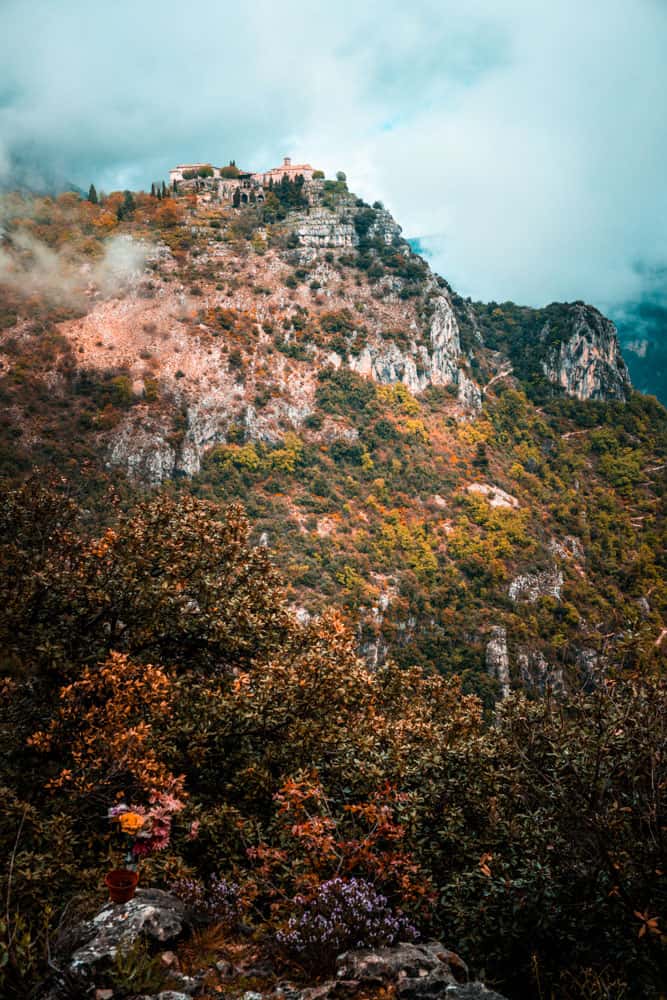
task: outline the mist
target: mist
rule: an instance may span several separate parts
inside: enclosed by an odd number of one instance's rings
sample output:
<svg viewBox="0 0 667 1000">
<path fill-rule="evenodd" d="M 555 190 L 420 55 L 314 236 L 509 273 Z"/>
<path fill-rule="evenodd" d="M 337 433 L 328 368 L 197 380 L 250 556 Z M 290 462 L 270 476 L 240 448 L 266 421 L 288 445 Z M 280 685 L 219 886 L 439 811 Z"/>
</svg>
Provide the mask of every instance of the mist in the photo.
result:
<svg viewBox="0 0 667 1000">
<path fill-rule="evenodd" d="M 125 235 L 112 236 L 104 243 L 102 256 L 94 260 L 74 258 L 62 251 L 57 251 L 25 232 L 18 232 L 6 239 L 6 247 L 0 247 L 0 288 L 4 287 L 26 298 L 37 295 L 57 304 L 80 305 L 86 293 L 95 292 L 104 296 L 118 295 L 131 281 L 140 277 L 152 248 Z"/>
</svg>

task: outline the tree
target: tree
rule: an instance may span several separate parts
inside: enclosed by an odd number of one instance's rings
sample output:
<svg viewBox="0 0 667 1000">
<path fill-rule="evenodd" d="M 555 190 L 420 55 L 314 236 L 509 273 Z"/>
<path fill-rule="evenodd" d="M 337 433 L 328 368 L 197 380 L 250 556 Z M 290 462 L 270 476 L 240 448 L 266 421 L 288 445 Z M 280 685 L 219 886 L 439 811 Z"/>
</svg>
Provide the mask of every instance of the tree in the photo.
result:
<svg viewBox="0 0 667 1000">
<path fill-rule="evenodd" d="M 290 623 L 281 582 L 264 548 L 250 546 L 248 525 L 240 506 L 221 509 L 193 498 L 155 497 L 116 519 L 113 526 L 96 535 L 85 530 L 85 513 L 52 489 L 31 482 L 8 498 L 0 517 L 0 668 L 22 663 L 24 670 L 67 675 L 71 664 L 98 664 L 113 650 L 126 653 L 135 660 L 220 670 L 266 655 L 289 634 Z"/>
<path fill-rule="evenodd" d="M 346 183 L 347 178 L 345 172 L 339 170 L 336 174 L 336 178 L 339 183 Z"/>
<path fill-rule="evenodd" d="M 129 218 L 131 218 L 136 208 L 136 204 L 132 191 L 126 190 L 123 193 L 123 200 L 118 206 L 116 213 L 118 220 Z"/>
<path fill-rule="evenodd" d="M 93 204 L 98 204 L 98 197 L 97 192 L 95 186 L 91 183 L 88 194 L 88 201 Z"/>
</svg>

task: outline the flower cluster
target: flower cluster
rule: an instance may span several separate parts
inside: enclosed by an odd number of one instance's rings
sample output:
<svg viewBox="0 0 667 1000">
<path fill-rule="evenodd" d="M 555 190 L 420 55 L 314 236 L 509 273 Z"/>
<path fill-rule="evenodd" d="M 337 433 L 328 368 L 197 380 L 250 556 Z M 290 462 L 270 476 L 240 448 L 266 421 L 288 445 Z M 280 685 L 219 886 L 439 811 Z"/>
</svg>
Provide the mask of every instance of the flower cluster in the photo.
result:
<svg viewBox="0 0 667 1000">
<path fill-rule="evenodd" d="M 169 792 L 153 790 L 150 795 L 148 807 L 130 806 L 122 802 L 108 809 L 108 818 L 117 822 L 121 832 L 133 839 L 128 854 L 129 860 L 148 855 L 167 847 L 170 840 L 173 815 L 183 809 L 184 803 Z"/>
<path fill-rule="evenodd" d="M 221 923 L 234 926 L 238 921 L 241 907 L 239 884 L 213 873 L 207 883 L 195 878 L 184 878 L 174 881 L 171 886 L 172 892 L 182 900 L 195 920 L 204 923 Z"/>
<path fill-rule="evenodd" d="M 347 949 L 391 945 L 399 941 L 415 941 L 419 934 L 402 913 L 392 911 L 386 898 L 369 883 L 360 879 L 334 878 L 321 884 L 313 897 L 298 896 L 292 901 L 298 911 L 289 918 L 286 928 L 276 934 L 278 944 L 305 965 L 322 970 L 332 968 L 337 955 Z"/>
</svg>

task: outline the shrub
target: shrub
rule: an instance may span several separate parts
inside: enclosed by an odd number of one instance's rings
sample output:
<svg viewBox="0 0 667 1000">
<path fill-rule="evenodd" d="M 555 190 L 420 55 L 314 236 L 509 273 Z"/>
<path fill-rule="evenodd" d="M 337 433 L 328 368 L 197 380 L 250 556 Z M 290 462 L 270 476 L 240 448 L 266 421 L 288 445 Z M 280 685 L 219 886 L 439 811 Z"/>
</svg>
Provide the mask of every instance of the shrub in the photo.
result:
<svg viewBox="0 0 667 1000">
<path fill-rule="evenodd" d="M 333 970 L 337 954 L 352 948 L 388 946 L 398 942 L 416 940 L 419 934 L 402 913 L 392 911 L 385 896 L 381 895 L 369 882 L 361 879 L 334 878 L 319 885 L 312 896 L 299 895 L 291 902 L 296 912 L 288 919 L 285 927 L 276 933 L 277 944 L 307 967 L 318 974 Z"/>
<path fill-rule="evenodd" d="M 206 882 L 195 877 L 177 879 L 171 886 L 171 891 L 182 900 L 189 912 L 190 917 L 196 922 L 205 924 L 214 923 L 232 926 L 237 923 L 241 909 L 240 888 L 237 883 L 213 873 Z"/>
</svg>

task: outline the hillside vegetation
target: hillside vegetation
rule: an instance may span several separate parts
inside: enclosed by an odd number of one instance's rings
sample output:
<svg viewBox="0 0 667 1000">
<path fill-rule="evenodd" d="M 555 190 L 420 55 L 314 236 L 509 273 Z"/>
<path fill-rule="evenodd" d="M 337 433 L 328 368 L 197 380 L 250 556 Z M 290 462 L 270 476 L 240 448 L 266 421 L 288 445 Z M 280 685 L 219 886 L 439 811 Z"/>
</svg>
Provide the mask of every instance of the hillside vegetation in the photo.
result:
<svg viewBox="0 0 667 1000">
<path fill-rule="evenodd" d="M 115 805 L 162 810 L 160 848 L 142 862 L 142 882 L 187 892 L 232 941 L 247 936 L 304 981 L 332 958 L 315 931 L 317 910 L 341 878 L 405 933 L 437 934 L 511 998 L 657 997 L 666 979 L 665 949 L 665 564 L 664 483 L 667 413 L 657 401 L 630 390 L 612 325 L 583 302 L 538 309 L 464 301 L 410 249 L 388 211 L 356 199 L 339 179 L 275 187 L 261 206 L 238 208 L 191 194 L 166 197 L 118 191 L 93 203 L 70 193 L 54 199 L 5 196 L 0 211 L 0 462 L 6 500 L 0 516 L 0 722 L 3 855 L 0 981 L 10 996 L 24 997 L 49 973 L 48 958 L 71 915 L 95 910 L 104 873 L 120 853 L 118 826 L 106 818 Z"/>
</svg>

